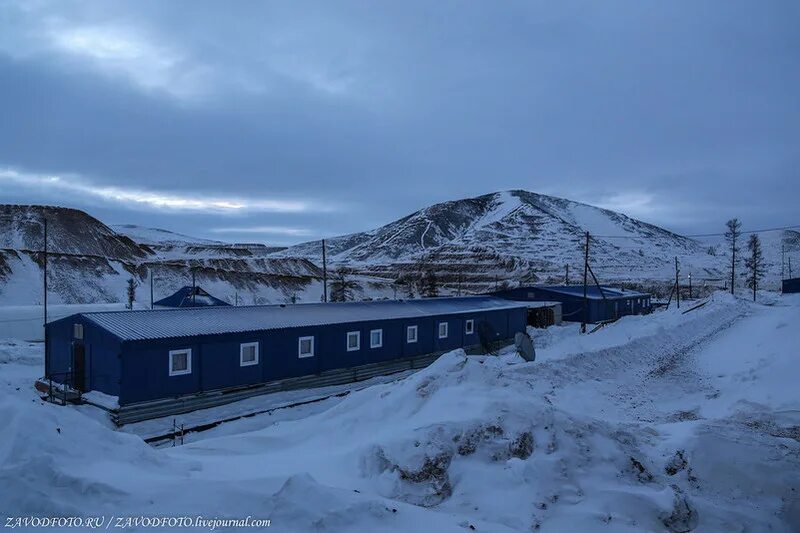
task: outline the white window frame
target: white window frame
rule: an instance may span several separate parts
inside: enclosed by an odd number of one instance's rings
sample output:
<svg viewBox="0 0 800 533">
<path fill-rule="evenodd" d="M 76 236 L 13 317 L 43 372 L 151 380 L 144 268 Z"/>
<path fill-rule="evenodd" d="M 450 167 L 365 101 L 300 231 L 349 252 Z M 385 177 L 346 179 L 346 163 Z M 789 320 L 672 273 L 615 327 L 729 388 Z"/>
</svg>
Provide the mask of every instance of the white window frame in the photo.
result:
<svg viewBox="0 0 800 533">
<path fill-rule="evenodd" d="M 346 350 L 349 352 L 356 351 L 360 350 L 360 331 L 351 331 L 347 332 L 346 339 Z M 357 341 L 355 347 L 350 347 L 350 340 L 351 336 L 355 336 Z"/>
<path fill-rule="evenodd" d="M 407 343 L 417 343 L 418 341 L 418 326 L 416 325 L 411 325 L 406 328 L 406 333 Z M 414 335 L 413 339 L 409 338 L 409 334 L 412 330 L 414 333 Z"/>
<path fill-rule="evenodd" d="M 474 333 L 474 319 L 467 319 L 465 322 L 465 334 L 469 335 Z"/>
<path fill-rule="evenodd" d="M 73 335 L 74 339 L 79 340 L 83 340 L 84 336 L 84 331 L 83 324 L 79 323 L 74 323 L 73 326 Z"/>
<path fill-rule="evenodd" d="M 449 323 L 445 321 L 446 322 L 439 322 L 438 325 L 438 338 L 440 339 L 444 339 L 448 337 L 449 331 Z M 444 334 L 442 334 L 442 326 L 444 326 Z"/>
<path fill-rule="evenodd" d="M 168 364 L 169 377 L 183 375 L 187 375 L 192 373 L 192 348 L 187 348 L 184 349 L 169 350 Z M 181 354 L 186 354 L 187 368 L 183 370 L 173 370 L 173 357 Z"/>
<path fill-rule="evenodd" d="M 304 336 L 298 338 L 298 358 L 305 358 L 314 357 L 315 353 L 315 340 L 314 336 Z M 303 354 L 302 350 L 302 344 L 304 340 L 310 340 L 311 346 L 311 352 Z"/>
<path fill-rule="evenodd" d="M 258 365 L 260 360 L 259 347 L 259 342 L 250 342 L 246 343 L 240 343 L 240 367 L 253 366 Z M 244 355 L 245 349 L 251 347 L 255 347 L 255 357 L 253 361 L 244 361 Z"/>
<path fill-rule="evenodd" d="M 374 329 L 370 331 L 370 347 L 371 349 L 383 347 L 383 329 Z M 374 343 L 373 340 L 373 334 L 375 333 L 379 333 L 380 335 L 380 339 L 378 343 Z"/>
</svg>

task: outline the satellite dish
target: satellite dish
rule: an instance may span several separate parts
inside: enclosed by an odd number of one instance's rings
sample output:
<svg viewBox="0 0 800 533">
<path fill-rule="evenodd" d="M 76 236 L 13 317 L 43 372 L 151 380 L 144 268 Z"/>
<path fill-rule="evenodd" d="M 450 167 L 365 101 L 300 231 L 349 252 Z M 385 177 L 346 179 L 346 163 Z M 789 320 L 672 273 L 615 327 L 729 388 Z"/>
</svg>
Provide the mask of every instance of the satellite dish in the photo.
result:
<svg viewBox="0 0 800 533">
<path fill-rule="evenodd" d="M 535 361 L 535 350 L 532 338 L 527 333 L 519 332 L 515 334 L 515 346 L 517 351 L 523 359 L 529 362 Z"/>
</svg>

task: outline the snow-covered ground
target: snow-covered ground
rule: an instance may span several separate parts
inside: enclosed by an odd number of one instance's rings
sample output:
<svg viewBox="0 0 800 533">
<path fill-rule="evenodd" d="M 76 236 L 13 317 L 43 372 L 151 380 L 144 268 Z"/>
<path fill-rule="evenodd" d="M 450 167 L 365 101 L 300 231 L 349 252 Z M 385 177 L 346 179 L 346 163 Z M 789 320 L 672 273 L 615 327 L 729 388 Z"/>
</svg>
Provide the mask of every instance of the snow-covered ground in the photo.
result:
<svg viewBox="0 0 800 533">
<path fill-rule="evenodd" d="M 537 331 L 537 362 L 527 363 L 511 352 L 495 357 L 465 357 L 461 351 L 451 352 L 420 372 L 295 409 L 285 409 L 224 424 L 206 432 L 188 434 L 186 445 L 155 449 L 128 431 L 116 431 L 93 407 L 67 408 L 41 403 L 30 384 L 41 372 L 40 345 L 10 341 L 0 344 L 0 415 L 6 424 L 0 444 L 0 515 L 202 516 L 208 518 L 268 518 L 276 531 L 800 531 L 800 361 L 800 296 L 761 295 L 763 305 L 717 293 L 707 305 L 685 315 L 674 309 L 642 317 L 627 317 L 592 334 L 581 336 L 574 325 Z"/>
</svg>

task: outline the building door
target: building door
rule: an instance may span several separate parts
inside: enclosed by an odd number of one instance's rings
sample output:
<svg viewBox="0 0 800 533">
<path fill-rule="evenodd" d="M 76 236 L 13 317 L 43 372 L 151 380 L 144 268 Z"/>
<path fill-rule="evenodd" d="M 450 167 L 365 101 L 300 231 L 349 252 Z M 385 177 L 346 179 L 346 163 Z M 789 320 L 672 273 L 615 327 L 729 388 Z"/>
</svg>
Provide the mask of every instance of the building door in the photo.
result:
<svg viewBox="0 0 800 533">
<path fill-rule="evenodd" d="M 85 358 L 85 347 L 83 343 L 77 343 L 73 343 L 73 387 L 78 390 L 82 391 L 86 391 L 85 374 L 86 369 Z"/>
</svg>

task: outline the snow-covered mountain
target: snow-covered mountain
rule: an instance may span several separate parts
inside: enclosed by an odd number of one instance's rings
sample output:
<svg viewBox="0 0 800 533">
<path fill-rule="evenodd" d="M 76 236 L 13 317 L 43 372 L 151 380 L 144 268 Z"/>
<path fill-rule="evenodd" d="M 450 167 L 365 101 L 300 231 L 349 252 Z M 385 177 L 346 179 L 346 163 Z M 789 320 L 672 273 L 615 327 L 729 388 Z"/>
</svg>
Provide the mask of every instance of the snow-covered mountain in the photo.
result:
<svg viewBox="0 0 800 533">
<path fill-rule="evenodd" d="M 282 301 L 292 298 L 318 300 L 321 293 L 319 268 L 304 258 L 276 258 L 268 255 L 279 249 L 257 244 L 232 244 L 192 238 L 164 230 L 126 226 L 120 227 L 127 235 L 116 231 L 80 210 L 48 206 L 0 205 L 0 305 L 37 305 L 42 303 L 43 251 L 43 219 L 48 220 L 48 296 L 51 303 L 109 303 L 125 301 L 128 280 L 133 278 L 140 287 L 137 301 L 149 303 L 150 275 L 153 279 L 155 300 L 191 283 L 193 271 L 197 283 L 219 298 L 246 304 Z"/>
<path fill-rule="evenodd" d="M 459 275 L 490 282 L 496 275 L 503 279 L 563 280 L 566 275 L 566 265 L 570 265 L 572 282 L 582 272 L 586 232 L 591 233 L 590 262 L 595 273 L 604 280 L 667 280 L 674 275 L 674 258 L 678 256 L 686 271 L 692 269 L 699 278 L 719 278 L 725 270 L 719 256 L 711 255 L 702 243 L 616 212 L 568 200 L 521 190 L 512 190 L 432 205 L 375 230 L 333 238 L 326 241 L 328 254 L 333 263 L 344 263 L 363 270 L 381 272 L 421 263 L 432 264 L 446 277 L 450 265 L 458 265 Z M 321 255 L 321 241 L 315 241 L 291 247 L 279 254 L 285 256 L 317 258 Z"/>
<path fill-rule="evenodd" d="M 582 281 L 586 231 L 591 235 L 589 256 L 591 267 L 601 283 L 633 283 L 656 293 L 667 292 L 674 279 L 675 257 L 679 260 L 683 283 L 691 273 L 695 286 L 727 284 L 730 258 L 721 236 L 695 240 L 607 209 L 521 190 L 512 190 L 432 205 L 379 228 L 326 240 L 330 267 L 348 266 L 362 287 L 356 296 L 375 298 L 421 292 L 413 286 L 424 272 L 435 272 L 443 294 L 481 292 L 506 281 L 512 283 L 562 283 L 568 275 L 571 283 Z M 254 303 L 319 300 L 321 295 L 321 241 L 312 241 L 284 249 L 257 244 L 235 244 L 195 238 L 161 229 L 127 225 L 111 228 L 80 210 L 43 206 L 0 205 L 0 305 L 41 304 L 42 267 L 42 220 L 46 216 L 49 222 L 50 270 L 48 276 L 52 303 L 100 303 L 124 301 L 127 281 L 132 277 L 141 285 L 140 300 L 149 302 L 149 276 L 153 275 L 156 299 L 190 283 L 193 270 L 198 283 L 214 295 L 231 302 Z M 763 287 L 777 288 L 781 275 L 781 250 L 794 259 L 793 273 L 800 271 L 800 231 L 782 231 L 760 234 L 768 272 Z M 737 285 L 744 286 L 744 265 L 738 266 Z M 393 283 L 401 277 L 408 283 L 401 287 Z"/>
<path fill-rule="evenodd" d="M 220 245 L 225 244 L 220 241 L 206 239 L 189 236 L 163 229 L 145 227 L 132 224 L 111 225 L 111 227 L 117 234 L 126 235 L 137 243 L 150 245 L 169 244 L 180 244 Z"/>
</svg>

